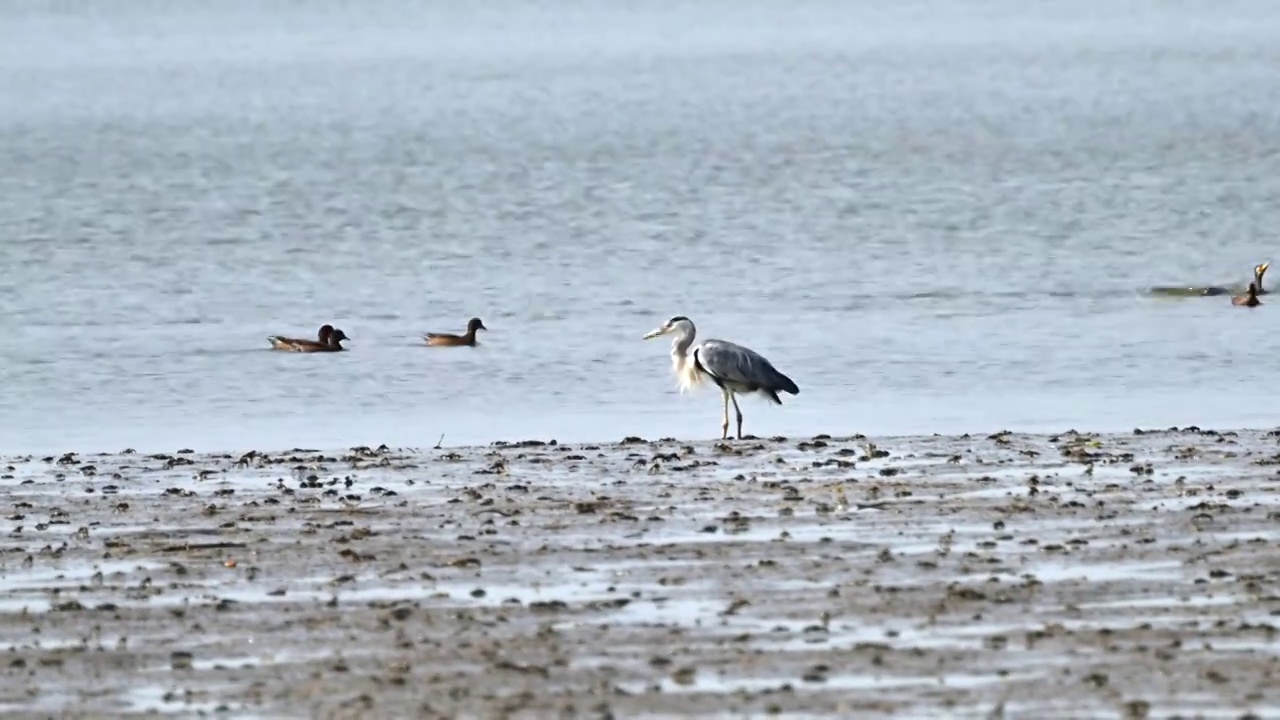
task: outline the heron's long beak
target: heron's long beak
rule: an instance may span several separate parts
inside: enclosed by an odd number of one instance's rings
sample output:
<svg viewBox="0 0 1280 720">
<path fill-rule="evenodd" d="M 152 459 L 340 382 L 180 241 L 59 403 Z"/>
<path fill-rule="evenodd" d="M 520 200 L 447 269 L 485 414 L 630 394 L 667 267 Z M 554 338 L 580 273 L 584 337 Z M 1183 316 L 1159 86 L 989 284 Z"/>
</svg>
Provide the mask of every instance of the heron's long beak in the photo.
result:
<svg viewBox="0 0 1280 720">
<path fill-rule="evenodd" d="M 666 330 L 665 325 L 664 327 L 660 327 L 646 334 L 642 339 L 648 340 L 665 334 Z"/>
</svg>

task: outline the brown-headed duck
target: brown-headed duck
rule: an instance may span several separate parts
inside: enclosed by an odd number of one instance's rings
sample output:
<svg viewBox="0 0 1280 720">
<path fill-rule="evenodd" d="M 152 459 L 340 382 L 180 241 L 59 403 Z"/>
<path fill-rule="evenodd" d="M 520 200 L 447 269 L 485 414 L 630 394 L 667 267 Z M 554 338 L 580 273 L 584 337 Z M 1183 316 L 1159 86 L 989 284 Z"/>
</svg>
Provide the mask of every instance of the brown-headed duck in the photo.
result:
<svg viewBox="0 0 1280 720">
<path fill-rule="evenodd" d="M 341 341 L 349 339 L 341 329 L 337 329 L 326 323 L 318 330 L 318 340 L 291 338 L 280 336 L 271 336 L 267 338 L 273 349 L 292 352 L 336 352 L 346 350 L 340 345 Z"/>
<path fill-rule="evenodd" d="M 1247 294 L 1233 297 L 1232 304 L 1238 306 L 1251 307 L 1255 307 L 1262 304 L 1258 297 L 1259 289 L 1257 283 L 1250 283 Z"/>
<path fill-rule="evenodd" d="M 427 333 L 424 337 L 426 344 L 430 346 L 477 346 L 476 334 L 478 330 L 488 330 L 479 318 L 473 318 L 468 322 L 466 332 L 462 335 L 439 333 Z"/>
</svg>

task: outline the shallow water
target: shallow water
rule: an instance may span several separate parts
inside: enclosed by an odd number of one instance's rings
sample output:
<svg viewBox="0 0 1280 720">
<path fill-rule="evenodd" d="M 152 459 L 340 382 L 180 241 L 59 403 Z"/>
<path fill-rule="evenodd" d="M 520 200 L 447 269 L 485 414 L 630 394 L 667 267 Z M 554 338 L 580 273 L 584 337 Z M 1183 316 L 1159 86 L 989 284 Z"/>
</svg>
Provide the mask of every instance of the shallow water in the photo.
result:
<svg viewBox="0 0 1280 720">
<path fill-rule="evenodd" d="M 1279 361 L 1268 308 L 1239 310 L 1225 298 L 1153 298 L 1150 286 L 1238 283 L 1271 252 L 1280 218 L 1280 137 L 1274 131 L 1280 12 L 1261 0 L 1212 4 L 923 0 L 875 6 L 834 1 L 646 2 L 619 9 L 567 1 L 424 6 L 399 0 L 276 6 L 128 1 L 0 8 L 0 398 L 0 451 L 253 446 L 464 443 L 533 435 L 565 439 L 718 435 L 718 396 L 676 397 L 664 344 L 639 338 L 671 314 L 689 314 L 706 334 L 741 342 L 767 355 L 802 388 L 782 409 L 748 401 L 746 431 L 762 435 L 826 431 L 884 433 L 1187 424 L 1269 425 Z M 354 338 L 343 356 L 307 357 L 267 352 L 266 334 L 305 335 L 332 321 Z M 420 332 L 459 329 L 475 314 L 491 328 L 478 350 L 424 349 Z"/>
</svg>

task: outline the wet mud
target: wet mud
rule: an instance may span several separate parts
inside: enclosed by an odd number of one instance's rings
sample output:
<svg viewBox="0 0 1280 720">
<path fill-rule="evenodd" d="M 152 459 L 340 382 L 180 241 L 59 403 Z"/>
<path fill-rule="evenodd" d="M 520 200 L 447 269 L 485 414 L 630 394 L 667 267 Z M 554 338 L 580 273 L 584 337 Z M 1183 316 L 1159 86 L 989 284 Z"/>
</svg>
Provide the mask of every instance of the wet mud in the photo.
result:
<svg viewBox="0 0 1280 720">
<path fill-rule="evenodd" d="M 1190 428 L 1118 434 L 778 438 L 720 442 L 645 441 L 573 446 L 536 442 L 463 449 L 366 448 L 230 454 L 75 454 L 0 459 L 0 712 L 13 717 L 229 714 L 238 717 L 768 717 L 1280 717 L 1280 446 L 1275 432 L 1212 432 Z"/>
</svg>

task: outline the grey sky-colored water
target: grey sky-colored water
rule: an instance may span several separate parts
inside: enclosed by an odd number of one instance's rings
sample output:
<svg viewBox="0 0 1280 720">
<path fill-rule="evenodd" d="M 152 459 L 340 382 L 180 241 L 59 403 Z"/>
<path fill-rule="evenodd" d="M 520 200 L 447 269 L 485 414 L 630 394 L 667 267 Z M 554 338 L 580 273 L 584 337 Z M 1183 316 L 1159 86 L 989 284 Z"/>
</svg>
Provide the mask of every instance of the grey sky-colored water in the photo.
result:
<svg viewBox="0 0 1280 720">
<path fill-rule="evenodd" d="M 22 3 L 0 11 L 0 451 L 429 444 L 517 438 L 614 439 L 627 435 L 705 437 L 719 434 L 719 393 L 676 396 L 665 342 L 639 338 L 672 314 L 692 316 L 702 335 L 734 340 L 762 352 L 802 388 L 782 409 L 746 401 L 746 431 L 761 434 L 1129 428 L 1134 425 L 1272 425 L 1280 350 L 1271 306 L 1241 311 L 1224 298 L 1164 299 L 1143 292 L 1155 284 L 1247 282 L 1252 265 L 1271 256 L 1280 226 L 1280 9 L 1270 2 L 726 2 L 568 2 L 176 3 L 127 1 L 116 3 Z M 306 357 L 267 352 L 266 334 L 310 335 L 326 321 L 353 337 L 348 354 Z M 475 351 L 421 347 L 422 331 L 460 331 L 472 314 L 492 328 Z"/>
</svg>

